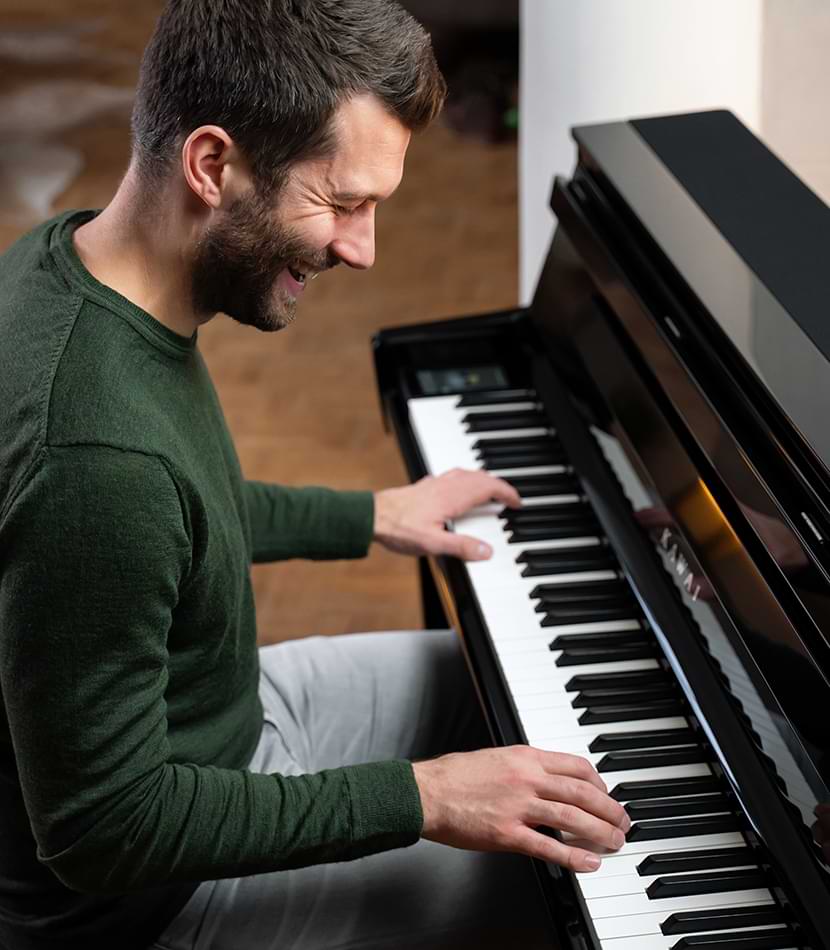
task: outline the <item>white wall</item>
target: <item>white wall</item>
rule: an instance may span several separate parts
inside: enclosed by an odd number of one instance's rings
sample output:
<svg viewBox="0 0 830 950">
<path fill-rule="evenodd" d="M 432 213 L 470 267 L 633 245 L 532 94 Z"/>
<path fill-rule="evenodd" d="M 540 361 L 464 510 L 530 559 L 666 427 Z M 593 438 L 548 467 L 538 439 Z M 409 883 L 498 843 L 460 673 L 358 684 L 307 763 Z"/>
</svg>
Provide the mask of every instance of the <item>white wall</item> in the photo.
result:
<svg viewBox="0 0 830 950">
<path fill-rule="evenodd" d="M 751 129 L 758 131 L 760 118 L 763 0 L 521 0 L 520 187 L 520 299 L 529 302 L 549 243 L 554 221 L 547 202 L 554 173 L 570 175 L 575 161 L 575 148 L 567 130 L 573 125 L 630 118 L 653 114 L 721 107 L 731 108 Z"/>
<path fill-rule="evenodd" d="M 764 27 L 761 131 L 765 141 L 825 202 L 830 202 L 830 120 L 826 109 L 830 80 L 830 4 L 824 0 L 765 0 L 764 9 Z"/>
</svg>

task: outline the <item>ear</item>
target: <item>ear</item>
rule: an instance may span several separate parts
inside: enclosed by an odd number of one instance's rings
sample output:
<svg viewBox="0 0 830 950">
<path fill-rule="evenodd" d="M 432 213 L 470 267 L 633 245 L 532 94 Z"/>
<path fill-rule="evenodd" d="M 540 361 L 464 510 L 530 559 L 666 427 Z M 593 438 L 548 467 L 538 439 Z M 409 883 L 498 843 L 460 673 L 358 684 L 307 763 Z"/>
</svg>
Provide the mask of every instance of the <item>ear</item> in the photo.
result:
<svg viewBox="0 0 830 950">
<path fill-rule="evenodd" d="M 227 184 L 228 166 L 236 151 L 233 141 L 223 129 L 217 126 L 202 126 L 190 133 L 182 148 L 182 163 L 185 180 L 195 196 L 211 209 L 220 207 Z"/>
</svg>

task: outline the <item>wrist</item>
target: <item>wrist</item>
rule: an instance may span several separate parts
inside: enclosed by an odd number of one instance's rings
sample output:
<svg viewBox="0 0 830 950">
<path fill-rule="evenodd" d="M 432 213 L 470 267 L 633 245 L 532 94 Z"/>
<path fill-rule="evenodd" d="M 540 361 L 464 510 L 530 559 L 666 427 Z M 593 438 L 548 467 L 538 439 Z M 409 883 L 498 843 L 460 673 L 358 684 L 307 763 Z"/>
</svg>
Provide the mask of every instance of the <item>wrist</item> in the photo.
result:
<svg viewBox="0 0 830 950">
<path fill-rule="evenodd" d="M 395 528 L 398 520 L 395 501 L 395 489 L 387 489 L 374 493 L 374 513 L 373 540 L 387 546 L 395 538 Z"/>
<path fill-rule="evenodd" d="M 440 824 L 441 805 L 435 790 L 435 780 L 436 760 L 429 760 L 412 764 L 413 773 L 420 797 L 423 822 L 421 837 L 435 840 Z"/>
</svg>

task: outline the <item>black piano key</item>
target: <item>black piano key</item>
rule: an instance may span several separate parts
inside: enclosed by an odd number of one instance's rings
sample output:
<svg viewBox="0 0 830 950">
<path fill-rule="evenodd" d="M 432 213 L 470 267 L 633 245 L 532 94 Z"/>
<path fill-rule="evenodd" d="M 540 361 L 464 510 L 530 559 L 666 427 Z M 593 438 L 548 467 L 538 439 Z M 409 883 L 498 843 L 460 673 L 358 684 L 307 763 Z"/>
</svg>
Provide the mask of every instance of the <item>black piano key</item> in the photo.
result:
<svg viewBox="0 0 830 950">
<path fill-rule="evenodd" d="M 576 478 L 569 472 L 529 475 L 519 475 L 509 476 L 504 479 L 515 488 L 521 497 L 528 498 L 566 494 L 582 494 L 581 486 Z"/>
<path fill-rule="evenodd" d="M 655 669 L 651 670 L 610 672 L 610 673 L 577 674 L 568 681 L 565 687 L 566 692 L 578 692 L 585 689 L 598 688 L 632 687 L 647 686 L 662 683 L 674 683 L 674 678 L 663 669 Z"/>
<path fill-rule="evenodd" d="M 530 593 L 530 598 L 539 601 L 539 607 L 543 604 L 556 605 L 564 605 L 588 603 L 597 604 L 631 604 L 636 603 L 630 590 L 623 580 L 615 579 L 606 581 L 595 581 L 583 583 L 537 585 Z"/>
<path fill-rule="evenodd" d="M 695 911 L 683 911 L 672 913 L 661 925 L 662 934 L 669 935 L 691 933 L 706 931 L 768 926 L 785 923 L 784 917 L 779 907 L 773 904 L 766 905 L 747 905 L 728 908 L 717 908 Z"/>
<path fill-rule="evenodd" d="M 475 441 L 472 446 L 474 451 L 489 454 L 513 454 L 517 451 L 532 450 L 553 445 L 561 448 L 561 443 L 554 435 L 547 434 L 534 436 L 498 437 L 483 437 Z"/>
<path fill-rule="evenodd" d="M 735 815 L 725 814 L 723 815 L 695 816 L 684 818 L 660 820 L 650 820 L 634 823 L 627 834 L 627 841 L 655 840 L 679 837 L 698 837 L 703 835 L 733 832 L 740 830 Z"/>
<path fill-rule="evenodd" d="M 625 801 L 674 795 L 689 795 L 720 791 L 724 787 L 719 779 L 713 776 L 698 776 L 680 779 L 660 779 L 626 782 L 616 785 L 608 795 L 618 801 Z"/>
<path fill-rule="evenodd" d="M 637 873 L 641 876 L 647 876 L 705 870 L 755 864 L 755 856 L 749 847 L 731 847 L 679 852 L 662 852 L 647 856 L 637 866 Z"/>
<path fill-rule="evenodd" d="M 671 876 L 659 877 L 646 888 L 646 894 L 651 900 L 754 889 L 768 886 L 766 876 L 758 867 L 747 869 L 732 869 Z"/>
<path fill-rule="evenodd" d="M 709 761 L 708 752 L 701 746 L 684 746 L 659 749 L 651 749 L 607 752 L 596 766 L 597 771 L 601 773 L 641 768 L 665 767 L 675 765 L 700 763 Z"/>
<path fill-rule="evenodd" d="M 624 807 L 632 821 L 656 818 L 668 818 L 728 811 L 729 805 L 726 796 L 715 794 L 692 796 L 685 796 L 667 799 L 651 799 L 630 802 Z"/>
<path fill-rule="evenodd" d="M 576 666 L 592 664 L 654 658 L 662 655 L 656 641 L 643 644 L 630 644 L 612 648 L 571 647 L 561 651 L 555 662 L 556 667 Z"/>
<path fill-rule="evenodd" d="M 560 503 L 528 505 L 520 508 L 503 508 L 497 516 L 512 526 L 516 525 L 586 519 L 596 520 L 591 507 L 582 502 L 564 502 Z"/>
<path fill-rule="evenodd" d="M 472 392 L 464 394 L 456 404 L 456 408 L 491 405 L 498 405 L 503 403 L 535 401 L 538 396 L 531 390 L 518 388 L 508 389 Z"/>
<path fill-rule="evenodd" d="M 534 551 L 525 551 L 516 557 L 516 562 L 526 564 L 521 576 L 542 576 L 598 570 L 613 570 L 619 567 L 614 555 L 603 543 L 589 546 L 554 549 L 538 549 Z M 532 590 L 530 596 L 533 597 L 537 591 L 544 590 L 544 585 L 539 585 Z"/>
<path fill-rule="evenodd" d="M 551 627 L 568 624 L 636 619 L 637 609 L 633 604 L 618 605 L 608 604 L 604 605 L 583 604 L 579 605 L 563 606 L 540 605 L 536 607 L 536 611 L 545 615 L 541 625 L 545 627 Z"/>
<path fill-rule="evenodd" d="M 683 937 L 673 945 L 669 950 L 786 950 L 799 945 L 798 940 L 788 927 L 765 930 L 760 930 L 692 936 Z"/>
<path fill-rule="evenodd" d="M 524 543 L 534 541 L 544 541 L 583 537 L 598 537 L 601 532 L 598 524 L 593 518 L 575 518 L 571 520 L 561 520 L 548 524 L 505 525 L 505 530 L 510 532 L 508 542 L 514 544 Z"/>
<path fill-rule="evenodd" d="M 682 701 L 674 700 L 647 702 L 625 705 L 588 707 L 579 715 L 578 720 L 581 725 L 630 721 L 683 715 L 685 710 Z M 632 752 L 631 755 L 647 755 L 652 754 L 647 752 Z M 679 750 L 673 750 L 675 755 L 680 755 Z M 665 755 L 669 755 L 668 749 Z"/>
<path fill-rule="evenodd" d="M 482 461 L 489 461 L 493 467 L 511 467 L 508 463 L 502 462 L 500 466 L 496 465 L 501 460 L 521 456 L 537 457 L 541 460 L 534 464 L 549 464 L 562 465 L 567 461 L 563 446 L 556 440 L 546 436 L 533 439 L 503 439 L 481 440 L 477 443 L 480 447 L 475 450 L 478 459 Z M 485 441 L 489 441 L 492 445 L 487 445 Z"/>
<path fill-rule="evenodd" d="M 531 599 L 536 600 L 535 611 L 540 613 L 564 610 L 574 610 L 586 612 L 592 609 L 598 610 L 605 610 L 627 608 L 636 612 L 637 608 L 636 601 L 624 594 L 611 593 L 607 596 L 596 595 L 588 597 L 574 589 L 574 585 L 559 585 L 562 591 L 554 593 L 547 593 L 538 598 L 530 595 Z"/>
<path fill-rule="evenodd" d="M 549 645 L 550 650 L 558 650 L 581 646 L 588 647 L 608 647 L 612 648 L 624 644 L 639 644 L 655 642 L 651 634 L 643 629 L 639 628 L 632 630 L 563 634 L 556 637 Z"/>
<path fill-rule="evenodd" d="M 554 450 L 543 452 L 525 453 L 509 455 L 479 456 L 482 468 L 487 471 L 495 471 L 511 469 L 531 468 L 531 467 L 562 464 L 564 460 L 564 455 Z"/>
<path fill-rule="evenodd" d="M 641 686 L 631 689 L 590 689 L 581 691 L 573 700 L 571 704 L 573 708 L 583 708 L 592 706 L 624 704 L 634 698 L 639 700 L 662 699 L 671 699 L 678 695 L 676 684 L 669 683 L 646 686 Z"/>
<path fill-rule="evenodd" d="M 594 738 L 588 747 L 590 752 L 615 751 L 692 745 L 698 740 L 692 728 L 685 729 L 647 730 L 634 732 L 614 733 L 601 734 Z"/>
<path fill-rule="evenodd" d="M 546 436 L 533 440 L 512 439 L 508 440 L 495 439 L 490 440 L 493 444 L 489 446 L 482 442 L 481 447 L 474 450 L 477 458 L 482 461 L 486 459 L 497 461 L 502 458 L 506 458 L 523 455 L 536 456 L 545 456 L 555 458 L 555 462 L 546 462 L 538 464 L 563 464 L 566 460 L 564 450 L 560 443 L 551 438 Z"/>
<path fill-rule="evenodd" d="M 494 412 L 468 413 L 462 420 L 468 433 L 507 430 L 518 430 L 530 428 L 548 427 L 549 423 L 545 414 L 537 410 L 527 410 Z"/>
</svg>

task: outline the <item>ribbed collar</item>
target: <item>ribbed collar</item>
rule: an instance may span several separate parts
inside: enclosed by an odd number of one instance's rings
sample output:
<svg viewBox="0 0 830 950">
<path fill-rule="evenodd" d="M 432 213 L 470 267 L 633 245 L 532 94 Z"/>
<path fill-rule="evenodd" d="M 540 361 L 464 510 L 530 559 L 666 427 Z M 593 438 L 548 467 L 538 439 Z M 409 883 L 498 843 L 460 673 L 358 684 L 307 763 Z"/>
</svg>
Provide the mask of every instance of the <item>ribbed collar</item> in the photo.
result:
<svg viewBox="0 0 830 950">
<path fill-rule="evenodd" d="M 183 358 L 194 352 L 197 341 L 197 331 L 190 337 L 182 336 L 164 325 L 154 317 L 125 297 L 96 279 L 86 268 L 77 253 L 72 238 L 73 231 L 99 214 L 98 210 L 67 211 L 55 218 L 50 240 L 50 249 L 61 271 L 70 283 L 78 289 L 84 297 L 93 300 L 129 322 L 149 341 L 171 355 Z"/>
</svg>

